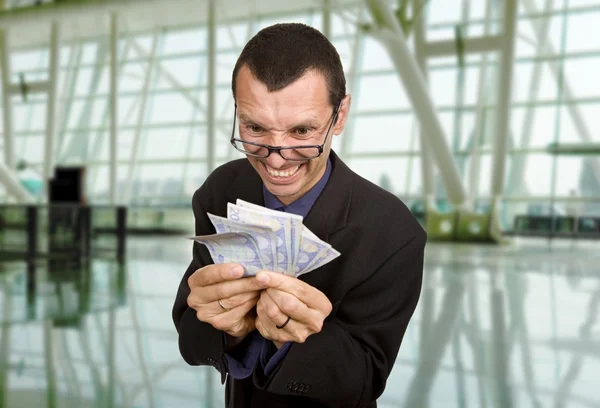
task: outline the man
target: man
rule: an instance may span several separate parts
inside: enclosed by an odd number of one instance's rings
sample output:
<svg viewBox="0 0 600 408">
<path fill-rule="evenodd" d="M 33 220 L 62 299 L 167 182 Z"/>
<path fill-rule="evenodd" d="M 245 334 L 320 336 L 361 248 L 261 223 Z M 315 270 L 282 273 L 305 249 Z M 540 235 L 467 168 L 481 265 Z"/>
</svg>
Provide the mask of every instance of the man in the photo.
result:
<svg viewBox="0 0 600 408">
<path fill-rule="evenodd" d="M 226 383 L 226 406 L 234 407 L 376 407 L 376 400 L 382 393 L 398 352 L 402 338 L 419 298 L 426 235 L 404 204 L 394 196 L 353 173 L 330 148 L 332 138 L 343 131 L 350 108 L 350 96 L 346 94 L 344 73 L 338 53 L 328 40 L 315 29 L 299 24 L 279 24 L 261 30 L 245 47 L 234 68 L 232 86 L 236 107 L 232 145 L 248 157 L 225 164 L 213 172 L 192 198 L 198 236 L 215 233 L 206 212 L 226 217 L 227 204 L 239 198 L 265 207 L 302 215 L 306 227 L 341 253 L 340 257 L 311 273 L 295 278 L 267 271 L 260 271 L 256 277 L 243 277 L 240 265 L 214 265 L 206 248 L 195 242 L 192 261 L 181 282 L 173 310 L 182 357 L 191 365 L 213 365 Z"/>
</svg>

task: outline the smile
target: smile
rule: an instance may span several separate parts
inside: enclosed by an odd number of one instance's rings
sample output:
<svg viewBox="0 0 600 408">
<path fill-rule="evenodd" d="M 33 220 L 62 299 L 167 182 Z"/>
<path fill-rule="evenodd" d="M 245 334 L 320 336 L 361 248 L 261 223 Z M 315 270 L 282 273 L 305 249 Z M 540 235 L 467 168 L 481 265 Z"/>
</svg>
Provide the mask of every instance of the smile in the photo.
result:
<svg viewBox="0 0 600 408">
<path fill-rule="evenodd" d="M 265 164 L 264 166 L 269 174 L 273 177 L 280 178 L 285 178 L 293 176 L 300 168 L 303 165 L 299 165 L 292 168 L 287 169 L 284 171 L 272 169 Z"/>
</svg>

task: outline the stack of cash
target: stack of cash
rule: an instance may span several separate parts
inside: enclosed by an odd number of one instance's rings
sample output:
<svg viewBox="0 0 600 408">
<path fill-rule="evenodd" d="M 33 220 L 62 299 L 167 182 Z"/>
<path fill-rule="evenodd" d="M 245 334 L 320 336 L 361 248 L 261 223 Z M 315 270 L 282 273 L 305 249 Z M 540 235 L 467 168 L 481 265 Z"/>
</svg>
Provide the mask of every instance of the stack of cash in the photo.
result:
<svg viewBox="0 0 600 408">
<path fill-rule="evenodd" d="M 273 271 L 296 277 L 312 271 L 337 258 L 340 254 L 327 243 L 321 240 L 303 225 L 303 217 L 296 215 L 269 209 L 237 199 L 236 204 L 228 203 L 227 218 L 220 217 L 209 213 L 208 216 L 215 228 L 217 234 L 190 238 L 207 247 L 215 264 L 236 263 L 244 267 L 246 276 L 253 276 L 261 270 Z"/>
</svg>

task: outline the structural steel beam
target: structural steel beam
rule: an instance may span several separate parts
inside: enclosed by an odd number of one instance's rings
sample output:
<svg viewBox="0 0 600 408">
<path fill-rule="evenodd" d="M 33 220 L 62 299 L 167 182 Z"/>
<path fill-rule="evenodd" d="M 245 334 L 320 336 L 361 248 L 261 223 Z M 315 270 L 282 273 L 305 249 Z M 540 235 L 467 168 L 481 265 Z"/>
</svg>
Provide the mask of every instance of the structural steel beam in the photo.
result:
<svg viewBox="0 0 600 408">
<path fill-rule="evenodd" d="M 348 122 L 348 126 L 345 128 L 343 136 L 340 140 L 340 153 L 342 158 L 346 159 L 350 155 L 357 121 L 356 115 L 358 98 L 360 87 L 360 81 L 359 68 L 362 62 L 364 35 L 363 30 L 357 26 L 354 36 L 351 57 L 351 61 L 347 77 L 347 91 L 351 94 L 352 100 Z M 361 4 L 357 12 L 357 25 L 360 24 L 364 9 Z"/>
<path fill-rule="evenodd" d="M 0 184 L 4 186 L 8 194 L 16 199 L 18 203 L 34 203 L 34 198 L 24 188 L 19 182 L 17 177 L 4 163 L 0 162 Z"/>
<path fill-rule="evenodd" d="M 110 203 L 115 205 L 117 201 L 117 137 L 118 115 L 118 51 L 119 29 L 118 12 L 113 12 L 110 16 L 110 96 L 109 100 L 110 110 L 110 123 L 109 164 L 109 181 Z"/>
<path fill-rule="evenodd" d="M 48 92 L 51 86 L 50 81 L 34 81 L 32 82 L 27 82 L 27 94 L 45 93 Z M 10 94 L 15 95 L 21 95 L 21 85 L 12 83 L 8 86 L 8 90 Z"/>
<path fill-rule="evenodd" d="M 425 132 L 422 126 L 420 126 L 420 142 L 421 166 L 423 190 L 423 194 L 425 209 L 425 213 L 436 209 L 435 194 L 435 170 L 432 159 L 431 147 L 426 143 L 427 137 L 424 133 Z M 419 12 L 417 16 L 413 16 L 415 49 L 416 58 L 426 82 L 428 75 L 427 59 L 424 52 L 426 44 L 426 36 L 425 17 L 423 12 Z M 421 5 L 421 0 L 413 0 L 413 10 L 418 10 Z"/>
<path fill-rule="evenodd" d="M 368 0 L 367 3 L 375 21 L 379 26 L 374 34 L 386 47 L 402 81 L 408 97 L 418 118 L 426 136 L 422 143 L 429 143 L 438 166 L 450 202 L 457 207 L 462 207 L 466 200 L 466 193 L 455 161 L 446 140 L 440 120 L 433 102 L 430 96 L 424 79 L 417 62 L 408 45 L 404 34 L 393 12 L 384 0 Z"/>
<path fill-rule="evenodd" d="M 0 66 L 2 85 L 3 125 L 4 139 L 4 158 L 6 166 L 11 170 L 15 168 L 14 149 L 14 139 L 12 121 L 13 120 L 11 95 L 9 88 L 11 83 L 10 72 L 10 51 L 8 47 L 7 34 L 5 30 L 0 29 Z"/>
<path fill-rule="evenodd" d="M 492 51 L 496 51 L 502 46 L 503 38 L 501 35 L 487 35 L 480 37 L 464 38 L 464 49 L 461 51 L 465 54 L 474 53 L 483 53 Z M 427 57 L 432 57 L 455 56 L 458 52 L 456 45 L 456 41 L 454 39 L 450 40 L 445 40 L 430 42 L 428 42 L 425 48 L 425 53 Z"/>
<path fill-rule="evenodd" d="M 59 34 L 60 36 L 58 22 L 53 22 L 50 29 L 50 49 L 49 74 L 47 98 L 46 129 L 46 136 L 44 140 L 44 150 L 45 154 L 44 165 L 44 180 L 45 192 L 49 195 L 49 182 L 52 177 L 54 166 L 54 161 L 56 157 L 56 151 L 55 146 L 57 129 L 56 124 L 56 117 L 58 76 L 60 59 Z"/>
<path fill-rule="evenodd" d="M 323 8 L 322 21 L 323 33 L 326 37 L 331 39 L 331 0 L 322 0 L 323 2 Z"/>
<path fill-rule="evenodd" d="M 479 195 L 480 169 L 480 149 L 482 138 L 484 131 L 484 119 L 486 112 L 486 85 L 489 61 L 489 54 L 485 53 L 482 57 L 479 71 L 477 101 L 477 106 L 475 116 L 475 123 L 473 137 L 471 157 L 471 163 L 469 175 L 469 201 L 474 203 Z M 492 14 L 492 0 L 486 0 L 486 9 L 484 29 L 484 34 L 488 34 L 491 28 Z"/>
<path fill-rule="evenodd" d="M 199 99 L 194 96 L 193 92 L 183 86 L 168 69 L 167 69 L 158 61 L 156 64 L 156 69 L 161 72 L 163 79 L 172 86 L 176 91 L 180 92 L 183 97 L 198 110 L 206 112 L 207 108 Z M 138 55 L 142 58 L 148 58 L 148 53 L 136 40 L 131 37 L 127 37 L 129 44 Z M 219 129 L 225 134 L 230 134 L 231 130 L 227 125 L 219 125 Z"/>
<path fill-rule="evenodd" d="M 550 38 L 548 38 L 547 27 L 549 17 L 541 22 L 531 18 L 532 27 L 540 47 L 540 55 L 556 55 L 556 51 Z M 572 119 L 577 132 L 584 143 L 591 143 L 595 141 L 587 124 L 577 104 L 573 103 L 567 103 L 566 107 Z M 562 80 L 564 100 L 570 102 L 574 100 L 575 96 L 569 81 L 567 77 L 560 78 L 560 63 L 555 60 L 548 60 L 550 71 L 558 84 Z M 589 161 L 596 179 L 600 184 L 600 158 L 595 158 Z M 539 12 L 533 0 L 523 0 L 522 3 L 527 13 L 537 14 Z M 526 167 L 526 158 L 522 158 L 523 164 L 519 166 L 519 172 L 515 171 L 513 178 L 522 177 Z"/>
<path fill-rule="evenodd" d="M 207 175 L 211 173 L 215 167 L 215 155 L 216 127 L 215 123 L 216 121 L 216 61 L 217 57 L 216 40 L 216 0 L 208 0 L 207 9 L 208 14 L 207 37 L 207 87 L 207 109 L 206 113 L 207 121 L 207 143 L 206 147 L 207 167 Z"/>
<path fill-rule="evenodd" d="M 514 61 L 517 14 L 518 5 L 516 0 L 506 0 L 504 4 L 503 35 L 504 40 L 500 60 L 499 70 L 500 74 L 498 97 L 496 128 L 497 130 L 494 141 L 491 188 L 493 198 L 492 201 L 492 217 L 496 217 L 493 221 L 497 220 L 499 206 L 504 190 L 506 159 L 508 150 L 508 142 L 510 135 L 510 116 L 511 110 Z"/>
<path fill-rule="evenodd" d="M 156 52 L 158 45 L 158 33 L 154 34 L 151 51 L 145 76 L 144 83 L 140 97 L 140 105 L 138 113 L 137 124 L 133 142 L 129 167 L 128 175 L 126 179 L 126 185 L 124 192 L 123 203 L 129 205 L 131 202 L 131 192 L 139 155 L 139 148 L 142 131 L 148 98 L 148 93 L 155 65 L 156 57 Z"/>
</svg>

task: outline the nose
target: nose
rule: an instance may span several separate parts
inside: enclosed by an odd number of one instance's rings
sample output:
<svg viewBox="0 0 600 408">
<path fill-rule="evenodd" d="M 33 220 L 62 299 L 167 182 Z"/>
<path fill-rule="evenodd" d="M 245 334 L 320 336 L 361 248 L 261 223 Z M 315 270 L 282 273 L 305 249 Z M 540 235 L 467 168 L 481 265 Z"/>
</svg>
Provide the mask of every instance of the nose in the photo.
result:
<svg viewBox="0 0 600 408">
<path fill-rule="evenodd" d="M 272 151 L 271 153 L 265 160 L 268 166 L 277 169 L 282 168 L 286 165 L 287 161 L 277 152 L 276 151 Z"/>
</svg>

